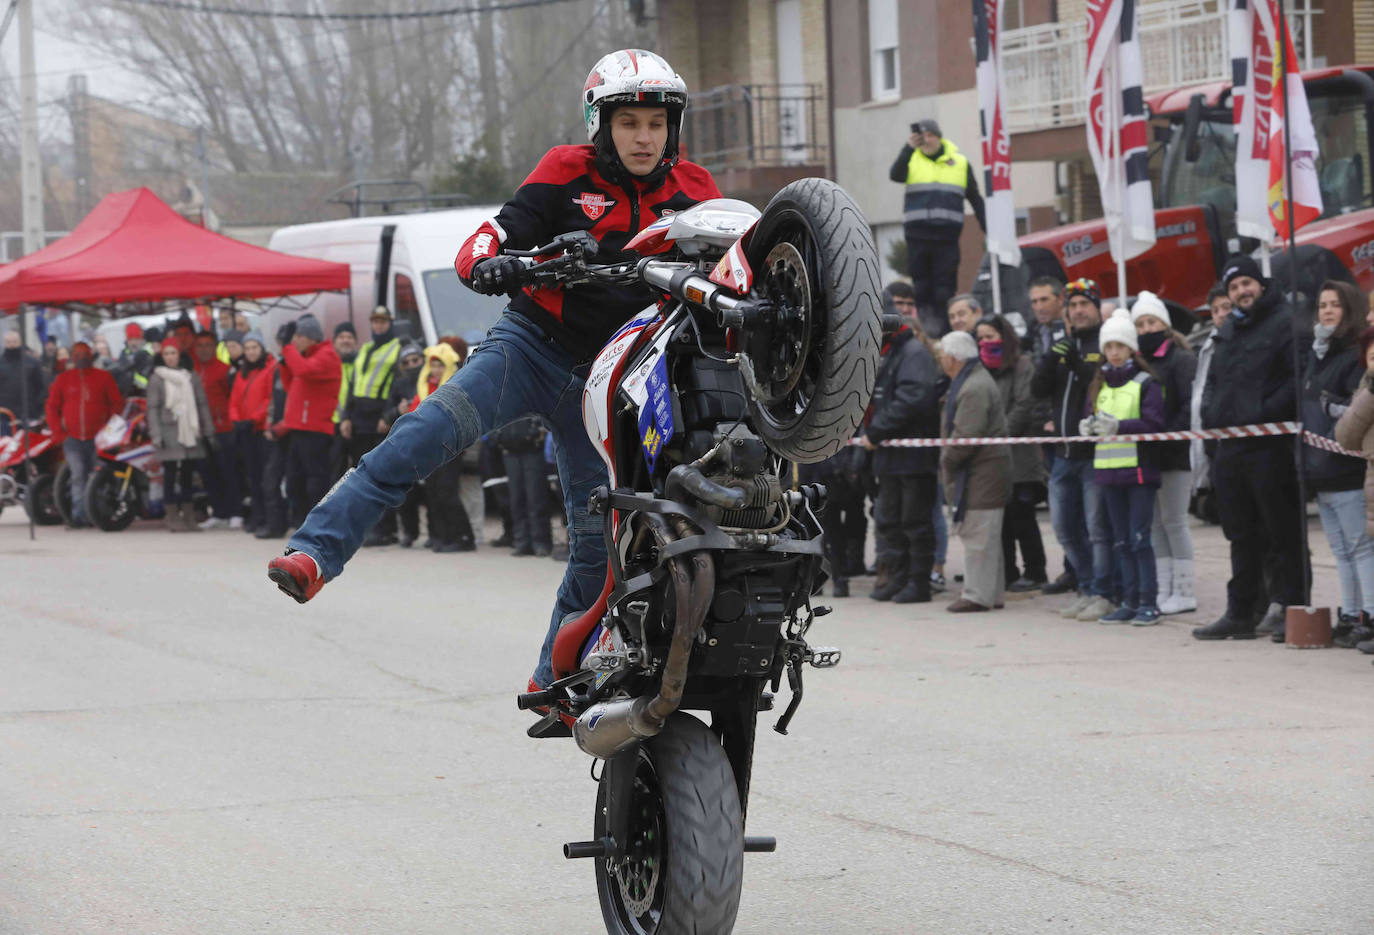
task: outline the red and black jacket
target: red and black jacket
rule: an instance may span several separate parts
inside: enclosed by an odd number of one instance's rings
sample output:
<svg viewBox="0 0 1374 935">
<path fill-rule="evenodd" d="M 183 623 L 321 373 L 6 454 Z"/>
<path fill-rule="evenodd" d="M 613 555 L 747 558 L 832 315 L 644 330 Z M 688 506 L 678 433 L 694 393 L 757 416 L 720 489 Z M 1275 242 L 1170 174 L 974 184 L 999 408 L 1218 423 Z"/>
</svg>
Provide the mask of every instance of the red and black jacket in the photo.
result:
<svg viewBox="0 0 1374 935">
<path fill-rule="evenodd" d="M 601 244 L 596 263 L 611 263 L 632 257 L 622 249 L 633 236 L 665 214 L 681 211 L 703 200 L 722 196 L 706 169 L 686 161 L 679 162 L 662 181 L 648 188 L 632 181 L 623 186 L 607 180 L 596 168 L 594 146 L 558 146 L 549 151 L 495 218 L 482 224 L 463 246 L 454 263 L 461 280 L 471 286 L 474 265 L 501 252 L 501 248 L 528 249 L 549 242 L 562 233 L 585 229 Z M 511 308 L 530 319 L 580 361 L 591 360 L 620 325 L 655 299 L 648 288 L 584 284 L 570 288 L 525 289 L 511 301 Z"/>
</svg>

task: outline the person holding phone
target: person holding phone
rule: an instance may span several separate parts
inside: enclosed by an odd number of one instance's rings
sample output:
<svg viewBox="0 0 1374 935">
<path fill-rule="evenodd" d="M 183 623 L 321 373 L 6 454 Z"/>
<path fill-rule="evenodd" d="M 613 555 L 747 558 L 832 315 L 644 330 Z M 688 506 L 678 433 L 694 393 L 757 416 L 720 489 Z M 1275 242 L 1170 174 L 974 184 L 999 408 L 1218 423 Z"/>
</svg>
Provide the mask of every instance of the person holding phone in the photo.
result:
<svg viewBox="0 0 1374 935">
<path fill-rule="evenodd" d="M 927 117 L 910 125 L 910 136 L 890 169 L 891 180 L 905 185 L 903 212 L 904 231 L 908 254 L 908 269 L 917 297 L 917 305 L 923 312 L 929 308 L 943 311 L 957 289 L 957 276 L 960 260 L 959 238 L 964 224 L 963 201 L 967 199 L 982 230 L 986 231 L 984 204 L 972 166 L 951 140 L 943 139 L 938 122 Z"/>
</svg>

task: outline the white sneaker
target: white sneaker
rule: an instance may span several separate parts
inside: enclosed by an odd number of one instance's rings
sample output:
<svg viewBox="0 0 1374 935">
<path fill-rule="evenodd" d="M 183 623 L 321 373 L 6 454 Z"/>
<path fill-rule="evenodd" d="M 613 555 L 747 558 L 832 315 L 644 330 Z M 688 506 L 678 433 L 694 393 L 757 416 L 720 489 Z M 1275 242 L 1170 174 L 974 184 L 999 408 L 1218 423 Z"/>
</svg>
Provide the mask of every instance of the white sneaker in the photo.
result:
<svg viewBox="0 0 1374 935">
<path fill-rule="evenodd" d="M 1159 602 L 1159 612 L 1164 615 L 1170 615 L 1197 611 L 1198 603 L 1195 597 L 1182 595 L 1176 593 L 1170 595 Z"/>
<path fill-rule="evenodd" d="M 1091 595 L 1083 594 L 1079 594 L 1066 606 L 1060 612 L 1061 616 L 1068 619 L 1076 619 L 1078 615 L 1092 599 Z"/>
<path fill-rule="evenodd" d="M 222 518 L 212 516 L 199 524 L 199 528 L 203 530 L 209 530 L 219 528 L 224 528 L 229 525 L 228 521 Z"/>
<path fill-rule="evenodd" d="M 243 516 L 234 516 L 229 519 L 228 524 L 230 529 L 241 530 L 244 525 Z"/>
<path fill-rule="evenodd" d="M 1097 621 L 1117 610 L 1117 606 L 1105 597 L 1099 596 L 1092 596 L 1075 618 L 1080 621 L 1090 622 Z"/>
</svg>

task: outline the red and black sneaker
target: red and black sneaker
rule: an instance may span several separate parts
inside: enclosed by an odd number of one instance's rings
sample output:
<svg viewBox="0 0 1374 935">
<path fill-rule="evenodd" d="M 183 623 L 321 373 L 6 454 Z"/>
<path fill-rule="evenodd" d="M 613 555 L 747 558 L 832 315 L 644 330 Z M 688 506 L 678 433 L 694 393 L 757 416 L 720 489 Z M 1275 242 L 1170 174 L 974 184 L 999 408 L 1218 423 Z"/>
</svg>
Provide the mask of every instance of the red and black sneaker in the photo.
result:
<svg viewBox="0 0 1374 935">
<path fill-rule="evenodd" d="M 325 583 L 315 560 L 305 553 L 298 551 L 291 551 L 286 554 L 270 561 L 268 567 L 268 576 L 280 589 L 299 603 L 305 603 L 315 596 Z"/>
</svg>

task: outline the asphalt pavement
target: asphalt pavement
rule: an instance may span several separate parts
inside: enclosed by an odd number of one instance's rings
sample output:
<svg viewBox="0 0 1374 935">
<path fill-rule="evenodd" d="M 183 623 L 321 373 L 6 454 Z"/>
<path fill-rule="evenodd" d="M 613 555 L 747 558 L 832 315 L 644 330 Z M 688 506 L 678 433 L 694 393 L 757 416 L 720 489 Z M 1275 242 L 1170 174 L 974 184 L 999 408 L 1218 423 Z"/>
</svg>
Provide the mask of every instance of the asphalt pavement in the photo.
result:
<svg viewBox="0 0 1374 935">
<path fill-rule="evenodd" d="M 309 605 L 299 607 L 274 590 L 263 573 L 274 547 L 231 530 L 173 536 L 148 523 L 118 534 L 43 528 L 31 543 L 18 510 L 6 510 L 0 521 L 0 926 L 3 935 L 113 935 L 117 933 L 593 933 L 601 930 L 591 861 L 564 861 L 561 844 L 590 837 L 594 791 L 587 758 L 567 740 L 530 741 L 513 699 L 530 672 L 562 567 L 485 548 L 473 555 L 367 549 Z M 1215 528 L 1197 530 L 1203 612 L 1149 629 L 1070 622 L 1053 613 L 1061 599 L 1013 597 L 1001 613 L 951 616 L 943 604 L 896 606 L 867 601 L 863 579 L 812 634 L 845 650 L 838 670 L 808 673 L 806 697 L 788 737 L 760 730 L 749 832 L 778 836 L 777 853 L 748 855 L 738 933 L 1221 933 L 1366 935 L 1374 930 L 1374 666 L 1351 650 L 1297 650 L 1263 641 L 1198 644 L 1187 631 L 1220 611 L 1227 566 L 1225 544 Z M 1315 523 L 1316 595 L 1335 604 L 1335 573 Z"/>
</svg>

